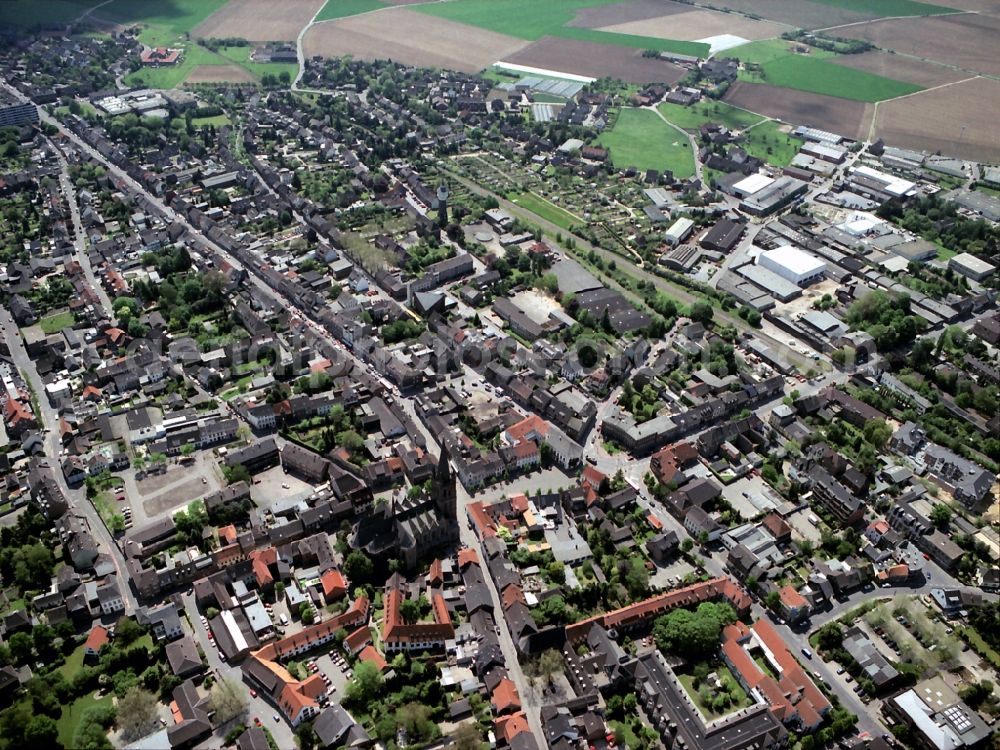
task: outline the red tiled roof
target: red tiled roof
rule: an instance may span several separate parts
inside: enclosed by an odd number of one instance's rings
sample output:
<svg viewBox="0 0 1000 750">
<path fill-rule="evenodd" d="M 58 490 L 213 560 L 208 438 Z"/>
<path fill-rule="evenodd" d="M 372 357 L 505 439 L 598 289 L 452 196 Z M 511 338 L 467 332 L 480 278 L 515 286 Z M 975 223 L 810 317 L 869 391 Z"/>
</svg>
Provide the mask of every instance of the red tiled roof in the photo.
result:
<svg viewBox="0 0 1000 750">
<path fill-rule="evenodd" d="M 369 643 L 371 643 L 371 633 L 367 626 L 362 626 L 345 637 L 344 644 L 351 652 L 355 653 Z"/>
<path fill-rule="evenodd" d="M 508 744 L 516 737 L 525 732 L 531 732 L 524 712 L 518 712 L 511 715 L 499 717 L 494 721 L 499 734 L 502 734 Z"/>
<path fill-rule="evenodd" d="M 516 686 L 508 677 L 503 677 L 497 685 L 491 696 L 491 703 L 496 713 L 501 714 L 517 711 L 521 709 L 521 704 Z"/>
<path fill-rule="evenodd" d="M 689 606 L 722 598 L 730 602 L 738 613 L 749 611 L 751 601 L 749 596 L 735 581 L 727 577 L 721 577 L 664 593 L 614 611 L 594 616 L 566 627 L 566 637 L 571 643 L 584 639 L 594 623 L 600 624 L 607 629 L 630 625 L 657 616 L 677 607 Z"/>
<path fill-rule="evenodd" d="M 440 584 L 443 580 L 443 566 L 442 561 L 438 558 L 431 563 L 428 575 L 428 580 L 433 584 Z"/>
<path fill-rule="evenodd" d="M 364 647 L 357 657 L 362 661 L 374 664 L 380 671 L 384 671 L 388 666 L 386 659 L 375 649 L 373 645 L 369 644 Z"/>
<path fill-rule="evenodd" d="M 95 652 L 99 652 L 109 641 L 108 630 L 101 625 L 97 625 L 91 630 L 85 643 L 85 649 Z"/>
<path fill-rule="evenodd" d="M 347 583 L 341 572 L 337 569 L 331 568 L 324 572 L 321 576 L 321 580 L 324 596 L 328 598 L 337 598 L 347 594 Z"/>
<path fill-rule="evenodd" d="M 467 565 L 471 564 L 480 565 L 478 554 L 475 549 L 469 548 L 463 548 L 458 551 L 458 564 L 460 569 L 464 569 Z"/>
<path fill-rule="evenodd" d="M 527 439 L 529 435 L 534 434 L 544 438 L 549 429 L 549 422 L 536 415 L 530 415 L 519 422 L 507 428 L 506 433 L 508 438 L 512 443 L 516 444 Z"/>
<path fill-rule="evenodd" d="M 780 599 L 782 604 L 789 609 L 798 609 L 808 607 L 808 602 L 792 585 L 786 585 L 780 589 Z"/>
</svg>

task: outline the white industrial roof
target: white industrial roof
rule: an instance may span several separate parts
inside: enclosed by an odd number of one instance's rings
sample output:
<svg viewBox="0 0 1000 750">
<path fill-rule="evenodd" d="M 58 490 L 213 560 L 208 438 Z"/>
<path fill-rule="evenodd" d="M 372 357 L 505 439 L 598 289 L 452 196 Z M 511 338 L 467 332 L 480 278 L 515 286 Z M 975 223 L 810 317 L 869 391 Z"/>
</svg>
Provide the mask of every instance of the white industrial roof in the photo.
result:
<svg viewBox="0 0 1000 750">
<path fill-rule="evenodd" d="M 758 173 L 749 176 L 738 182 L 733 185 L 733 190 L 743 192 L 748 195 L 752 195 L 767 187 L 773 183 L 774 179 L 763 174 Z"/>
<path fill-rule="evenodd" d="M 958 264 L 976 273 L 988 273 L 994 271 L 995 267 L 991 264 L 967 252 L 963 252 L 954 256 L 951 260 L 953 263 Z"/>
<path fill-rule="evenodd" d="M 879 181 L 885 184 L 884 191 L 889 194 L 898 197 L 906 194 L 915 188 L 915 183 L 865 166 L 854 168 L 854 173 Z"/>
<path fill-rule="evenodd" d="M 680 238 L 686 234 L 694 226 L 694 222 L 690 219 L 686 217 L 681 217 L 674 222 L 666 232 L 666 236 L 669 238 Z"/>
<path fill-rule="evenodd" d="M 818 258 L 793 246 L 787 245 L 770 250 L 766 250 L 760 254 L 760 258 L 767 258 L 774 263 L 779 264 L 793 273 L 802 276 L 809 276 L 825 270 L 826 264 Z"/>
</svg>

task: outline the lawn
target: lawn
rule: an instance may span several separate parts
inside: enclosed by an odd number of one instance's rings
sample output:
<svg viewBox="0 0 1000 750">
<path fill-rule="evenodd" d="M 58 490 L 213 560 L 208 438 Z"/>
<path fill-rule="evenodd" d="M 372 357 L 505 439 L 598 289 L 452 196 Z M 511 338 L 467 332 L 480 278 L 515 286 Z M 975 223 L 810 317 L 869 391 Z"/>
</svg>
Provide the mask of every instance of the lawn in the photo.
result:
<svg viewBox="0 0 1000 750">
<path fill-rule="evenodd" d="M 692 55 L 708 56 L 709 44 L 605 32 L 599 30 L 567 26 L 579 9 L 617 3 L 621 0 L 565 0 L 542 2 L 535 0 L 509 0 L 499 3 L 494 0 L 453 0 L 449 2 L 414 5 L 412 10 L 527 40 L 537 40 L 547 35 L 641 49 L 654 49 Z M 359 3 L 363 0 L 352 0 Z"/>
<path fill-rule="evenodd" d="M 530 191 L 518 195 L 512 202 L 569 231 L 573 226 L 581 224 L 582 220 L 566 210 L 548 200 Z"/>
<path fill-rule="evenodd" d="M 228 116 L 224 114 L 214 116 L 197 118 L 192 118 L 192 124 L 197 127 L 212 125 L 219 127 L 230 123 Z"/>
<path fill-rule="evenodd" d="M 728 50 L 727 54 L 749 63 L 755 63 L 761 66 L 761 71 L 740 71 L 740 78 L 744 80 L 857 101 L 875 102 L 921 91 L 921 86 L 900 81 L 836 64 L 837 54 L 814 47 L 808 55 L 796 54 L 791 51 L 792 43 L 782 40 L 767 40 L 747 44 Z"/>
<path fill-rule="evenodd" d="M 113 701 L 110 695 L 95 700 L 92 693 L 80 698 L 67 706 L 63 706 L 63 711 L 57 722 L 59 740 L 63 747 L 72 747 L 72 742 L 75 731 L 85 710 L 95 706 L 111 707 Z"/>
<path fill-rule="evenodd" d="M 613 127 L 601 134 L 596 143 L 609 149 L 612 163 L 617 167 L 622 168 L 631 166 L 644 171 L 650 169 L 671 170 L 677 178 L 687 178 L 695 173 L 694 157 L 689 143 L 685 137 L 665 123 L 653 111 L 629 108 L 622 108 Z"/>
<path fill-rule="evenodd" d="M 956 9 L 908 0 L 812 0 L 812 2 L 868 14 L 876 12 L 882 17 L 913 16 L 924 16 L 960 12 Z"/>
<path fill-rule="evenodd" d="M 72 313 L 68 311 L 58 312 L 41 319 L 39 324 L 43 332 L 48 335 L 62 331 L 64 328 L 74 326 L 75 319 Z"/>
<path fill-rule="evenodd" d="M 57 669 L 67 681 L 71 681 L 83 665 L 84 651 L 84 646 L 82 644 L 68 656 L 63 664 Z"/>
<path fill-rule="evenodd" d="M 764 117 L 719 101 L 700 101 L 693 105 L 686 106 L 664 102 L 658 105 L 658 111 L 672 123 L 690 132 L 696 132 L 702 124 L 710 122 L 718 123 L 732 130 L 741 130 L 762 121 Z"/>
<path fill-rule="evenodd" d="M 214 52 L 196 43 L 173 40 L 165 43 L 175 44 L 185 47 L 183 59 L 177 65 L 158 68 L 143 68 L 127 75 L 124 80 L 130 85 L 166 89 L 178 87 L 198 65 L 222 65 L 235 64 L 246 69 L 253 75 L 259 78 L 268 73 L 277 76 L 284 72 L 288 72 L 291 79 L 297 74 L 297 65 L 290 63 L 262 63 L 251 61 L 252 46 L 223 47 Z"/>
<path fill-rule="evenodd" d="M 724 664 L 720 663 L 710 667 L 724 686 L 728 684 L 731 701 L 726 707 L 717 710 L 703 701 L 698 688 L 694 688 L 694 675 L 682 673 L 677 674 L 678 679 L 684 687 L 691 699 L 708 719 L 712 720 L 753 705 L 753 701 L 748 697 L 747 693 Z M 708 685 L 711 694 L 716 695 L 722 692 L 713 685 Z M 705 687 L 708 683 L 704 683 L 701 687 Z"/>
<path fill-rule="evenodd" d="M 17 598 L 9 601 L 6 608 L 3 612 L 4 615 L 17 611 L 26 609 L 26 604 L 23 598 Z"/>
<path fill-rule="evenodd" d="M 294 63 L 287 63 L 257 62 L 250 59 L 253 50 L 252 46 L 237 46 L 235 47 L 223 47 L 219 49 L 219 54 L 228 61 L 240 65 L 259 78 L 266 74 L 277 76 L 284 72 L 289 73 L 290 78 L 294 79 L 298 71 L 298 66 Z"/>
<path fill-rule="evenodd" d="M 779 123 L 772 121 L 760 123 L 745 133 L 746 140 L 742 145 L 748 154 L 761 159 L 774 166 L 783 167 L 791 163 L 803 142 L 781 131 Z"/>
<path fill-rule="evenodd" d="M 377 10 L 388 6 L 378 0 L 327 0 L 327 2 L 316 17 L 316 22 L 341 18 Z"/>
</svg>

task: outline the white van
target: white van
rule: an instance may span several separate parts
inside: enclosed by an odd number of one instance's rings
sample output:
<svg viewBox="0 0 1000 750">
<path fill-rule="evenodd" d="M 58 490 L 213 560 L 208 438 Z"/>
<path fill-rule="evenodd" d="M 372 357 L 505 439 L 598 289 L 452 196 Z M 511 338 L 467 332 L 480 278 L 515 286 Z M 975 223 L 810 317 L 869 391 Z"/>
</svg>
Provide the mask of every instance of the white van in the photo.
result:
<svg viewBox="0 0 1000 750">
<path fill-rule="evenodd" d="M 289 621 L 288 620 L 287 616 L 283 612 L 279 617 L 280 622 L 283 626 L 287 626 Z"/>
</svg>

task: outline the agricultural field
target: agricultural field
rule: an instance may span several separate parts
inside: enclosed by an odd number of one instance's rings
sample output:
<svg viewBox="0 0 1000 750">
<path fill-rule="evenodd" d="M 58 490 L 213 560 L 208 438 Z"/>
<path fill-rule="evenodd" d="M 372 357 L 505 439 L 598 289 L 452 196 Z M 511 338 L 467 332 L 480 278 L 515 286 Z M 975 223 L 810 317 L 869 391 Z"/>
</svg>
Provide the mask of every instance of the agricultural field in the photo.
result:
<svg viewBox="0 0 1000 750">
<path fill-rule="evenodd" d="M 622 168 L 631 166 L 643 171 L 648 169 L 671 170 L 677 178 L 687 178 L 695 173 L 693 152 L 687 139 L 660 119 L 654 111 L 629 108 L 622 108 L 613 127 L 600 135 L 597 144 L 610 150 L 610 160 L 617 167 Z"/>
<path fill-rule="evenodd" d="M 707 10 L 690 10 L 642 20 L 619 22 L 600 27 L 600 31 L 630 35 L 642 35 L 665 39 L 671 39 L 692 41 L 718 35 L 728 34 L 738 36 L 748 40 L 761 40 L 776 37 L 787 30 L 786 26 L 766 21 L 760 21 L 736 15 Z"/>
<path fill-rule="evenodd" d="M 789 126 L 784 126 L 774 121 L 766 121 L 752 127 L 745 134 L 746 140 L 742 145 L 748 154 L 757 157 L 774 166 L 783 167 L 789 165 L 803 144 L 801 141 L 788 135 L 786 131 Z"/>
<path fill-rule="evenodd" d="M 377 0 L 327 0 L 321 11 L 316 17 L 316 22 L 341 18 L 390 7 L 392 3 L 384 3 Z"/>
<path fill-rule="evenodd" d="M 692 55 L 707 55 L 708 45 L 688 41 L 662 38 L 640 34 L 619 34 L 571 24 L 578 10 L 590 7 L 615 4 L 616 0 L 565 0 L 561 2 L 538 2 L 534 0 L 512 0 L 499 4 L 491 0 L 454 0 L 446 3 L 431 3 L 415 6 L 415 10 L 433 16 L 531 41 L 550 36 L 639 49 L 654 49 Z"/>
<path fill-rule="evenodd" d="M 805 125 L 835 132 L 854 138 L 867 136 L 874 105 L 858 101 L 853 101 L 788 89 L 777 88 L 760 84 L 737 82 L 726 94 L 725 101 L 738 107 L 751 108 L 769 117 L 776 118 L 792 125 Z"/>
<path fill-rule="evenodd" d="M 678 66 L 653 58 L 643 57 L 640 50 L 624 47 L 551 37 L 546 37 L 503 59 L 504 62 L 596 78 L 611 77 L 635 84 L 658 83 L 673 84 L 682 78 L 686 71 Z"/>
<path fill-rule="evenodd" d="M 95 3 L 84 0 L 13 0 L 3 3 L 2 21 L 6 23 L 25 28 L 30 28 L 43 23 L 69 23 L 81 15 L 89 7 Z"/>
<path fill-rule="evenodd" d="M 908 0 L 799 0 L 792 2 L 785 0 L 719 0 L 712 5 L 721 8 L 726 8 L 752 16 L 780 23 L 792 28 L 816 29 L 833 27 L 881 18 L 901 16 L 923 16 L 932 14 L 953 12 L 953 8 Z"/>
<path fill-rule="evenodd" d="M 905 95 L 921 90 L 918 85 L 835 64 L 841 57 L 821 49 L 813 49 L 807 54 L 793 53 L 793 44 L 782 39 L 751 43 L 729 50 L 727 54 L 760 66 L 762 70 L 741 72 L 739 76 L 742 80 L 851 100 L 873 102 Z"/>
<path fill-rule="evenodd" d="M 208 83 L 252 83 L 257 80 L 249 71 L 239 65 L 231 64 L 225 64 L 219 65 L 214 64 L 210 65 L 197 65 L 186 78 L 184 82 L 193 84 Z"/>
<path fill-rule="evenodd" d="M 348 55 L 367 60 L 388 58 L 415 65 L 448 68 L 468 72 L 476 72 L 513 53 L 525 45 L 522 40 L 480 28 L 475 28 L 402 8 L 393 8 L 382 12 L 355 16 L 313 25 L 307 32 L 303 41 L 306 56 L 321 55 L 329 57 Z"/>
<path fill-rule="evenodd" d="M 994 108 L 983 103 L 1000 101 L 1000 82 L 985 78 L 976 78 L 899 100 L 879 104 L 874 134 L 895 145 L 941 152 L 958 157 L 990 161 L 996 159 L 997 145 L 1000 141 L 1000 125 Z"/>
<path fill-rule="evenodd" d="M 864 39 L 883 49 L 895 50 L 902 54 L 917 55 L 923 59 L 958 66 L 967 70 L 993 76 L 1000 75 L 1000 58 L 997 54 L 997 40 L 1000 36 L 1000 17 L 983 14 L 965 14 L 960 15 L 875 22 L 838 30 L 841 36 Z"/>
<path fill-rule="evenodd" d="M 242 38 L 251 41 L 293 41 L 323 5 L 324 0 L 285 0 L 278 2 L 271 0 L 231 0 L 193 29 L 192 36 L 199 38 Z M 345 5 L 344 0 L 334 0 L 330 5 L 341 7 Z"/>
<path fill-rule="evenodd" d="M 102 6 L 94 13 L 101 18 L 125 25 L 141 23 L 164 30 L 175 36 L 180 36 L 190 32 L 207 18 L 225 5 L 227 0 L 112 0 L 107 4 Z"/>
<path fill-rule="evenodd" d="M 911 58 L 874 50 L 859 54 L 843 55 L 835 60 L 835 64 L 910 83 L 925 87 L 932 87 L 957 81 L 968 76 L 951 68 Z"/>
</svg>

